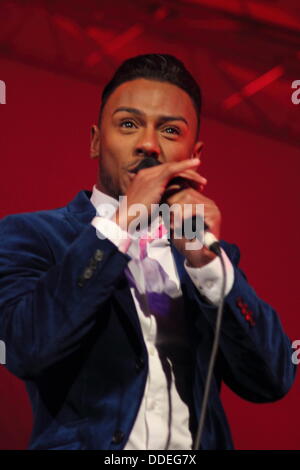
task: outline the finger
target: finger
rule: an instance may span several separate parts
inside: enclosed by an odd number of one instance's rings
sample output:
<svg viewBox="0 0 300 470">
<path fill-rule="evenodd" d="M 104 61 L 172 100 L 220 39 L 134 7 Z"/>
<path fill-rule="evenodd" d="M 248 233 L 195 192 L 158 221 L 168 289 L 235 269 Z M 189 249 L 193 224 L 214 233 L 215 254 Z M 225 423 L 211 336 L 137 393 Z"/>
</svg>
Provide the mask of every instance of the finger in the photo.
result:
<svg viewBox="0 0 300 470">
<path fill-rule="evenodd" d="M 181 176 L 195 181 L 199 183 L 204 185 L 207 184 L 207 179 L 198 173 L 192 170 L 185 170 L 187 171 L 181 172 L 173 176 Z"/>
<path fill-rule="evenodd" d="M 186 159 L 182 161 L 178 162 L 174 162 L 162 164 L 161 169 L 161 176 L 162 180 L 169 179 L 175 174 L 188 169 L 192 168 L 196 168 L 198 167 L 200 163 L 200 159 L 199 158 L 195 158 L 193 159 Z"/>
<path fill-rule="evenodd" d="M 184 188 L 180 190 L 173 190 L 173 184 L 165 193 L 165 197 L 168 204 L 179 203 L 185 204 L 183 203 L 200 204 L 205 203 L 209 200 L 207 198 L 197 190 L 191 187 L 187 188 Z"/>
<path fill-rule="evenodd" d="M 200 183 L 197 181 L 190 179 L 187 182 L 187 178 L 183 178 L 182 182 L 179 178 L 176 177 L 170 181 L 164 192 L 164 199 L 168 199 L 171 195 L 178 193 L 180 193 L 180 194 L 184 191 L 189 191 L 193 190 L 198 197 L 202 192 L 205 188 L 205 184 Z"/>
<path fill-rule="evenodd" d="M 137 174 L 141 176 L 141 175 L 149 177 L 157 176 L 160 182 L 164 182 L 171 178 L 176 172 L 187 170 L 191 168 L 195 168 L 199 166 L 201 162 L 199 158 L 194 158 L 192 159 L 186 159 L 179 162 L 171 162 L 163 163 L 153 167 L 145 168 L 140 169 Z"/>
</svg>

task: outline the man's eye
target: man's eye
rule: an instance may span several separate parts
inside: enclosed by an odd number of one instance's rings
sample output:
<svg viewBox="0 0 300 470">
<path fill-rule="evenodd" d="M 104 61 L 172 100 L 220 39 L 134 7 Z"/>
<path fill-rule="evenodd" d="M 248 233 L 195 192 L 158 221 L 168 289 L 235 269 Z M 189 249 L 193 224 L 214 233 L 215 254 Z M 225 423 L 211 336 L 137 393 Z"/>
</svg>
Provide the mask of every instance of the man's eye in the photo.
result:
<svg viewBox="0 0 300 470">
<path fill-rule="evenodd" d="M 125 128 L 127 128 L 131 129 L 132 127 L 134 124 L 132 121 L 128 120 L 125 120 L 121 122 L 120 125 L 122 127 L 124 127 L 123 124 L 127 124 L 128 124 L 128 123 L 132 125 L 132 126 L 128 126 L 126 125 Z"/>
<path fill-rule="evenodd" d="M 126 120 L 121 121 L 120 126 L 121 127 L 129 129 L 131 129 L 136 126 L 134 122 L 126 119 Z M 163 130 L 167 132 L 167 133 L 172 135 L 175 134 L 179 135 L 180 134 L 180 130 L 178 128 L 174 127 L 168 127 Z M 171 131 L 171 132 L 168 131 L 172 130 Z"/>
<path fill-rule="evenodd" d="M 167 131 L 171 129 L 173 131 L 174 131 L 174 132 L 167 132 L 169 134 L 175 134 L 173 133 L 175 132 L 177 135 L 181 134 L 180 133 L 180 132 L 177 128 L 173 127 L 169 127 L 164 130 Z"/>
</svg>

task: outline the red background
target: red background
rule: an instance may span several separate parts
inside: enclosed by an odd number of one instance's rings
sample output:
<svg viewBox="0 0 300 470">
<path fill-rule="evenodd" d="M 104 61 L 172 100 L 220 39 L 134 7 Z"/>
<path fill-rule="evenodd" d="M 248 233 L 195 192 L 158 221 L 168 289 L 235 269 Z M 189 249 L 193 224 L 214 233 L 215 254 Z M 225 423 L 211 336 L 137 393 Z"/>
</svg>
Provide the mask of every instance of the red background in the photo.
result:
<svg viewBox="0 0 300 470">
<path fill-rule="evenodd" d="M 242 254 L 241 265 L 258 294 L 278 311 L 284 327 L 291 340 L 300 339 L 299 282 L 299 177 L 300 171 L 299 150 L 296 146 L 218 122 L 207 117 L 202 120 L 201 137 L 205 144 L 202 159 L 202 174 L 208 178 L 206 195 L 216 201 L 223 214 L 222 238 L 239 245 Z M 6 58 L 0 58 L 0 79 L 7 83 L 7 103 L 0 106 L 0 148 L 1 162 L 0 185 L 0 217 L 13 213 L 55 208 L 66 205 L 80 189 L 91 189 L 96 177 L 96 163 L 89 159 L 90 126 L 96 122 L 102 87 L 111 76 L 99 78 L 99 85 L 53 73 Z M 300 411 L 298 400 L 300 389 L 299 376 L 293 388 L 284 399 L 272 404 L 253 404 L 239 398 L 224 386 L 222 395 L 237 449 L 300 449 L 299 427 Z M 24 385 L 0 364 L 0 449 L 21 449 L 26 448 L 32 425 L 31 409 Z M 171 52 L 164 50 L 147 50 L 138 52 Z M 290 107 L 289 89 L 285 106 Z M 193 71 L 193 64 L 186 62 L 187 66 Z M 121 60 L 131 55 L 126 53 Z M 280 107 L 278 114 L 285 111 Z M 181 53 L 178 58 L 185 59 Z"/>
</svg>

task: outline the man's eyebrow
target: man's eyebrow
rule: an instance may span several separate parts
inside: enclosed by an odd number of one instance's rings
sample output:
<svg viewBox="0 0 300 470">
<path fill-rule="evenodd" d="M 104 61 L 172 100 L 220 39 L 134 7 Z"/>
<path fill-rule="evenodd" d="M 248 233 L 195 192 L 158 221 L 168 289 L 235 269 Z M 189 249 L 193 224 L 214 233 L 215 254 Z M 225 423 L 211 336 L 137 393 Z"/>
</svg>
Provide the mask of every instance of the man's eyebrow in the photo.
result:
<svg viewBox="0 0 300 470">
<path fill-rule="evenodd" d="M 178 120 L 183 122 L 188 126 L 189 126 L 188 122 L 184 117 L 180 116 L 166 116 L 162 115 L 158 117 L 158 120 L 163 123 L 169 121 L 173 121 Z M 124 111 L 135 114 L 141 116 L 145 116 L 145 113 L 144 113 L 140 110 L 136 108 L 126 107 L 120 107 L 116 109 L 115 109 L 113 113 L 113 115 L 118 112 L 123 111 Z"/>
</svg>

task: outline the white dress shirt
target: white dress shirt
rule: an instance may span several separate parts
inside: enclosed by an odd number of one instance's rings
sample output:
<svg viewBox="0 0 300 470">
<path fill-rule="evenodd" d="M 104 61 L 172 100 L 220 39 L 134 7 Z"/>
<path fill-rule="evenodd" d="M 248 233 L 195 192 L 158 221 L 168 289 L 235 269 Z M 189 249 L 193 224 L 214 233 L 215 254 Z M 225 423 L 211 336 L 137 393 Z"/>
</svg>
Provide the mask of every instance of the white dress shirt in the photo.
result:
<svg viewBox="0 0 300 470">
<path fill-rule="evenodd" d="M 182 292 L 176 266 L 166 234 L 161 238 L 157 238 L 147 244 L 147 257 L 140 261 L 139 241 L 135 234 L 124 232 L 111 218 L 119 203 L 117 200 L 100 191 L 94 185 L 91 200 L 98 213 L 91 223 L 95 226 L 98 238 L 108 238 L 123 252 L 127 253 L 131 258 L 125 271 L 136 308 L 148 354 L 148 375 L 143 398 L 132 430 L 124 450 L 159 450 L 164 449 L 183 450 L 192 449 L 192 438 L 190 430 L 190 419 L 189 404 L 192 400 L 190 382 L 193 373 L 190 348 L 186 330 Z M 219 257 L 200 268 L 188 267 L 186 259 L 184 265 L 194 284 L 210 303 L 218 305 L 221 293 L 222 273 Z M 225 252 L 222 250 L 225 261 L 227 280 L 225 295 L 229 293 L 234 281 L 234 273 L 232 265 Z"/>
</svg>

